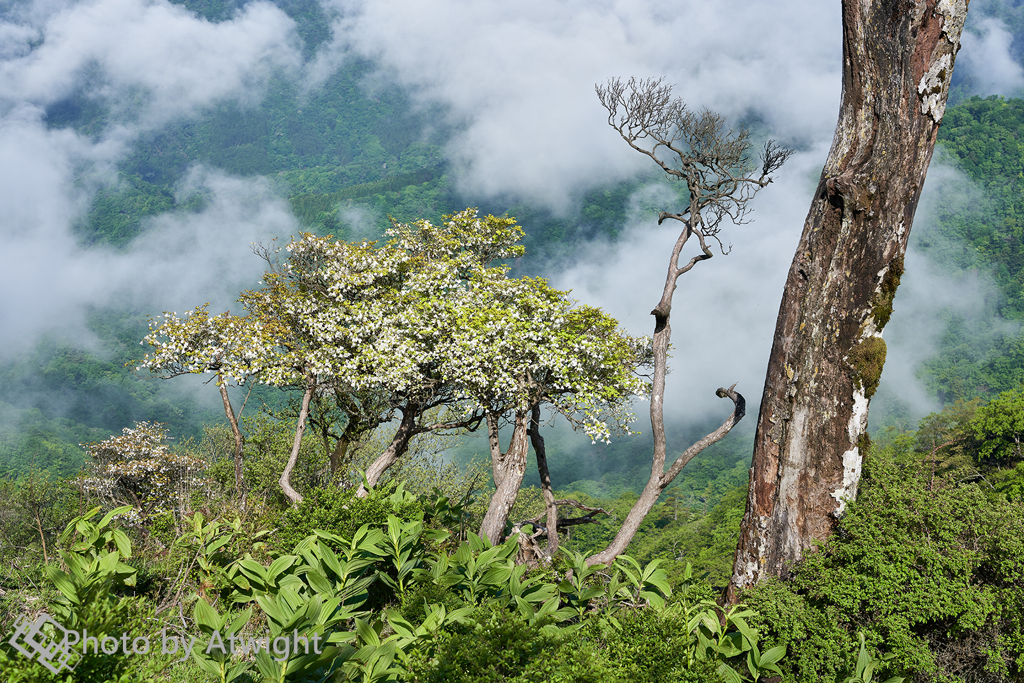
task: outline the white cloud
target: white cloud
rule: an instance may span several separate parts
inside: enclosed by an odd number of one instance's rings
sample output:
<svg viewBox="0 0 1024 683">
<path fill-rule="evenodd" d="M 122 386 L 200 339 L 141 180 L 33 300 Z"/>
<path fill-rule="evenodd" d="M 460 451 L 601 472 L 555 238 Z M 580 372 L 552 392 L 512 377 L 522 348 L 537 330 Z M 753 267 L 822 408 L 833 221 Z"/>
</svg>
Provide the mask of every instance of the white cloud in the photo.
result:
<svg viewBox="0 0 1024 683">
<path fill-rule="evenodd" d="M 610 77 L 665 76 L 692 107 L 710 107 L 734 117 L 757 111 L 777 136 L 811 143 L 830 135 L 839 99 L 841 38 L 838 4 L 806 0 L 766 3 L 730 2 L 609 2 L 528 0 L 523 2 L 440 0 L 412 3 L 401 0 L 339 1 L 341 9 L 334 43 L 376 59 L 391 75 L 425 100 L 449 105 L 452 119 L 462 125 L 448 151 L 460 164 L 460 184 L 467 193 L 489 195 L 514 194 L 556 209 L 566 209 L 575 190 L 627 177 L 645 166 L 643 159 L 630 152 L 607 126 L 593 88 Z"/>
<path fill-rule="evenodd" d="M 1011 56 L 1010 49 L 1013 38 L 1001 20 L 991 17 L 986 17 L 969 23 L 968 28 L 973 30 L 965 31 L 962 37 L 962 52 L 957 56 L 956 69 L 963 69 L 973 81 L 976 90 L 975 94 L 990 95 L 1019 96 L 1024 88 L 1024 69 Z"/>
<path fill-rule="evenodd" d="M 714 258 L 700 263 L 679 278 L 672 314 L 672 355 L 665 401 L 667 418 L 688 423 L 729 415 L 730 404 L 715 396 L 715 389 L 735 383 L 754 411 L 760 399 L 783 286 L 827 145 L 795 156 L 780 173 L 777 181 L 754 200 L 753 223 L 724 230 L 723 239 L 734 246 L 729 256 L 716 251 Z M 595 243 L 574 258 L 572 266 L 552 270 L 555 287 L 573 290 L 574 297 L 601 308 L 618 318 L 632 334 L 652 334 L 654 322 L 650 312 L 661 297 L 672 247 L 680 230 L 671 220 L 657 227 L 656 217 L 632 215 L 627 229 L 614 245 Z M 684 260 L 696 253 L 696 246 L 690 243 L 684 253 Z"/>
<path fill-rule="evenodd" d="M 261 265 L 248 251 L 249 242 L 296 229 L 284 205 L 264 183 L 198 170 L 187 181 L 207 189 L 212 201 L 199 216 L 162 216 L 149 221 L 145 235 L 124 251 L 81 248 L 72 233 L 97 185 L 113 182 L 113 170 L 140 133 L 225 99 L 256 103 L 274 70 L 289 70 L 313 88 L 352 53 L 378 60 L 385 76 L 403 85 L 423 104 L 444 104 L 456 131 L 449 149 L 463 191 L 481 197 L 511 194 L 522 200 L 564 211 L 581 190 L 633 176 L 651 162 L 630 150 L 607 125 L 592 88 L 609 77 L 664 76 L 689 104 L 758 122 L 768 134 L 799 145 L 802 150 L 755 203 L 754 223 L 730 231 L 735 251 L 700 265 L 681 280 L 674 319 L 675 358 L 667 405 L 672 415 L 722 414 L 722 401 L 713 397 L 714 388 L 737 381 L 752 404 L 758 399 L 783 283 L 834 128 L 840 93 L 841 30 L 838 1 L 790 0 L 779 2 L 668 0 L 525 0 L 516 4 L 491 0 L 322 0 L 336 13 L 335 34 L 310 65 L 301 66 L 294 25 L 282 11 L 264 1 L 252 2 L 227 22 L 209 23 L 164 0 L 40 0 L 15 6 L 0 17 L 0 233 L 6 264 L 1 270 L 0 347 L 8 351 L 48 329 L 77 329 L 86 306 L 101 305 L 127 286 L 156 308 L 185 309 L 212 297 L 221 309 Z M 614 246 L 594 243 L 559 273 L 556 284 L 620 317 L 634 333 L 650 333 L 650 311 L 661 291 L 672 233 L 634 217 Z M 1009 57 L 1009 37 L 1001 23 L 984 19 L 977 36 L 967 37 L 957 67 L 975 70 L 1001 92 L 1021 87 L 1021 69 Z M 84 87 L 115 111 L 114 122 L 92 138 L 45 127 L 44 108 Z M 897 323 L 917 295 L 912 270 L 898 301 L 890 346 L 898 354 Z"/>
<path fill-rule="evenodd" d="M 127 154 L 138 134 L 222 100 L 257 101 L 272 70 L 298 68 L 299 61 L 293 22 L 280 10 L 266 2 L 253 2 L 231 20 L 213 24 L 163 0 L 88 0 L 77 3 L 38 3 L 18 6 L 0 22 L 0 220 L 5 266 L 0 272 L 0 349 L 7 353 L 31 347 L 37 335 L 50 330 L 80 330 L 85 309 L 106 304 L 115 293 L 130 288 L 138 298 L 161 305 L 186 297 L 185 307 L 234 291 L 260 273 L 260 265 L 247 247 L 251 240 L 295 229 L 286 207 L 262 180 L 231 180 L 211 173 L 194 175 L 190 182 L 203 184 L 213 199 L 201 214 L 151 220 L 148 234 L 126 251 L 82 247 L 73 233 L 97 188 L 116 181 L 115 164 Z M 68 129 L 50 129 L 45 122 L 45 107 L 88 83 L 90 95 L 123 114 L 97 133 L 87 137 Z"/>
<path fill-rule="evenodd" d="M 258 92 L 274 69 L 299 67 L 300 61 L 292 21 L 279 9 L 266 2 L 251 3 L 233 19 L 216 24 L 204 20 L 169 2 L 144 2 L 140 0 L 91 0 L 69 5 L 50 16 L 39 29 L 44 42 L 31 52 L 0 64 L 0 96 L 5 100 L 46 104 L 65 97 L 81 86 L 86 70 L 96 72 L 93 95 L 101 95 L 113 103 L 125 97 L 133 108 L 141 106 L 141 116 L 152 126 L 225 98 L 247 98 Z"/>
</svg>

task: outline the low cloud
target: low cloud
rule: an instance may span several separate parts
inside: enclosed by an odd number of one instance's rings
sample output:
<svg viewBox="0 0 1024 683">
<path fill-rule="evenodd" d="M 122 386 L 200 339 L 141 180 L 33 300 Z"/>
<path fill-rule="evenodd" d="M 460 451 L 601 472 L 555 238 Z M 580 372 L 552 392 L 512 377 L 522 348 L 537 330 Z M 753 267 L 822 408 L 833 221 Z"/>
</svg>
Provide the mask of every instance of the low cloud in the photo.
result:
<svg viewBox="0 0 1024 683">
<path fill-rule="evenodd" d="M 202 188 L 211 199 L 199 214 L 161 216 L 148 221 L 146 233 L 126 250 L 81 246 L 73 227 L 82 221 L 97 189 L 117 183 L 116 168 L 140 134 L 224 100 L 258 103 L 269 76 L 276 70 L 298 69 L 300 62 L 293 22 L 279 9 L 266 2 L 253 2 L 228 21 L 213 24 L 163 0 L 89 0 L 76 3 L 35 2 L 14 7 L 0 19 L 0 194 L 4 219 L 0 224 L 5 264 L 0 274 L 0 348 L 5 356 L 31 348 L 39 334 L 52 331 L 74 334 L 81 341 L 86 311 L 130 290 L 136 299 L 162 307 L 188 307 L 217 296 L 228 306 L 227 294 L 259 275 L 260 265 L 248 250 L 249 241 L 295 231 L 295 221 L 265 181 L 233 179 L 198 168 L 183 182 L 182 193 Z M 90 98 L 111 112 L 102 128 L 85 133 L 47 126 L 46 107 L 74 95 Z"/>
<path fill-rule="evenodd" d="M 581 190 L 626 178 L 647 167 L 645 160 L 629 150 L 607 125 L 593 87 L 611 77 L 664 77 L 693 108 L 710 107 L 736 119 L 753 114 L 778 136 L 808 146 L 831 135 L 840 89 L 841 34 L 838 4 L 796 0 L 768 3 L 731 2 L 643 2 L 627 0 L 609 5 L 578 0 L 556 3 L 533 0 L 512 4 L 492 0 L 470 3 L 442 0 L 409 4 L 400 0 L 323 0 L 339 12 L 333 44 L 376 60 L 387 74 L 413 91 L 420 101 L 445 104 L 457 131 L 447 150 L 458 167 L 459 187 L 467 194 L 483 196 L 513 195 L 560 212 L 572 208 L 572 197 Z"/>
<path fill-rule="evenodd" d="M 970 22 L 962 37 L 962 51 L 957 57 L 956 69 L 964 71 L 976 94 L 984 96 L 990 95 L 1019 96 L 1024 90 L 1024 68 L 1012 57 L 1011 50 L 1013 37 L 1001 20 L 994 17 L 983 17 L 975 21 Z"/>
<path fill-rule="evenodd" d="M 253 242 L 269 243 L 275 237 L 298 233 L 297 224 L 286 202 L 274 196 L 265 180 L 231 178 L 211 169 L 194 168 L 178 190 L 187 196 L 200 192 L 207 198 L 205 207 L 199 213 L 169 214 L 146 220 L 144 233 L 124 251 L 103 247 L 83 249 L 66 233 L 45 241 L 38 235 L 8 241 L 9 264 L 0 274 L 0 289 L 18 294 L 0 298 L 0 345 L 7 355 L 28 350 L 39 335 L 50 332 L 79 336 L 85 327 L 84 315 L 91 307 L 107 305 L 115 296 L 156 313 L 163 310 L 183 311 L 209 301 L 214 312 L 235 308 L 238 291 L 254 284 L 266 265 L 251 252 Z"/>
<path fill-rule="evenodd" d="M 257 101 L 263 87 L 275 69 L 298 69 L 301 64 L 293 22 L 278 8 L 266 2 L 252 2 L 228 22 L 210 23 L 169 2 L 143 2 L 139 0 L 94 0 L 62 6 L 36 25 L 5 22 L 0 30 L 0 52 L 11 56 L 0 65 L 0 96 L 7 102 L 30 103 L 44 106 L 86 89 L 86 95 L 100 99 L 119 110 L 124 118 L 151 127 L 225 99 Z M 26 53 L 25 46 L 38 36 L 43 44 Z"/>
</svg>

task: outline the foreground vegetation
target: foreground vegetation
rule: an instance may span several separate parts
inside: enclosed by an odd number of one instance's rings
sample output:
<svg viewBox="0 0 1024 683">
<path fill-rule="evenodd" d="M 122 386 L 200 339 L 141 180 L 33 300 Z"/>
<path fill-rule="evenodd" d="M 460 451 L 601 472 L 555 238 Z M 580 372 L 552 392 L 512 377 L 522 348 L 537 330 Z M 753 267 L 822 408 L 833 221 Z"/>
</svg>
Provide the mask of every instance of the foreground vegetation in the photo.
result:
<svg viewBox="0 0 1024 683">
<path fill-rule="evenodd" d="M 11 634 L 17 619 L 47 612 L 63 624 L 95 634 L 136 634 L 237 638 L 236 653 L 198 652 L 182 663 L 181 656 L 87 654 L 72 673 L 58 678 L 5 645 L 0 664 L 11 680 L 106 680 L 647 681 L 781 680 L 786 681 L 1003 681 L 1023 678 L 1024 524 L 1024 459 L 1018 444 L 1024 429 L 1024 390 L 988 402 L 960 403 L 925 420 L 917 432 L 888 433 L 871 449 L 859 498 L 850 504 L 837 534 L 789 576 L 746 593 L 745 607 L 725 612 L 714 603 L 720 589 L 700 570 L 707 556 L 687 542 L 687 535 L 736 537 L 729 521 L 742 512 L 742 488 L 725 496 L 705 516 L 698 499 L 664 498 L 638 539 L 636 556 L 618 558 L 612 567 L 587 567 L 582 559 L 602 542 L 600 525 L 576 528 L 552 563 L 522 564 L 517 536 L 495 547 L 471 533 L 485 508 L 487 492 L 478 473 L 460 471 L 421 447 L 398 475 L 363 499 L 356 497 L 353 472 L 332 481 L 314 438 L 304 444 L 309 462 L 296 479 L 305 500 L 291 508 L 276 488 L 273 440 L 288 439 L 289 426 L 265 415 L 247 426 L 257 437 L 247 444 L 248 493 L 241 505 L 233 486 L 232 441 L 228 430 L 209 429 L 203 440 L 173 447 L 174 458 L 201 461 L 190 484 L 165 495 L 157 485 L 138 493 L 153 504 L 143 516 L 136 507 L 90 506 L 99 500 L 94 480 L 51 480 L 38 471 L 5 485 L 1 556 L 5 568 L 0 629 Z M 253 651 L 250 641 L 287 633 L 328 643 L 319 657 Z M 512 518 L 527 518 L 542 502 L 528 491 Z M 603 500 L 612 513 L 629 503 Z M 727 562 L 732 548 L 722 543 L 719 559 Z"/>
</svg>

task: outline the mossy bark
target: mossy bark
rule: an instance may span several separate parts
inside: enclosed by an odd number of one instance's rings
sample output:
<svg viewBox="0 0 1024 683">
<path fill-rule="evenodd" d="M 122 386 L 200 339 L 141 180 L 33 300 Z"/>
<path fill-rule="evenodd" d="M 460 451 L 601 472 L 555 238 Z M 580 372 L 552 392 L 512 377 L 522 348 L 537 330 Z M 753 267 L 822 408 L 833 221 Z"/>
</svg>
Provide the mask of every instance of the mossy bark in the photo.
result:
<svg viewBox="0 0 1024 683">
<path fill-rule="evenodd" d="M 955 56 L 967 9 L 967 0 L 843 0 L 843 91 L 839 122 L 789 274 L 780 309 L 759 416 L 748 501 L 729 591 L 731 599 L 766 575 L 784 576 L 803 553 L 830 535 L 846 502 L 856 496 L 869 398 L 877 384 L 884 358 L 884 344 L 878 336 L 890 317 L 912 222 L 943 114 Z"/>
</svg>

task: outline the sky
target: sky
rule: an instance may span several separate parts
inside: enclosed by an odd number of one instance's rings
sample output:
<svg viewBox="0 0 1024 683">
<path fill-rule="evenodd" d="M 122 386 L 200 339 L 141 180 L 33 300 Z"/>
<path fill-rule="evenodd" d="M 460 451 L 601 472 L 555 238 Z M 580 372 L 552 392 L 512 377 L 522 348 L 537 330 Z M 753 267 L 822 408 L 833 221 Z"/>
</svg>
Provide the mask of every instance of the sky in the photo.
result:
<svg viewBox="0 0 1024 683">
<path fill-rule="evenodd" d="M 6 5 L 0 16 L 0 238 L 5 262 L 0 283 L 0 358 L 22 353 L 47 332 L 69 333 L 88 345 L 84 313 L 127 293 L 154 311 L 188 309 L 205 300 L 222 309 L 262 271 L 249 244 L 299 231 L 283 200 L 263 178 L 235 178 L 211 168 L 193 167 L 177 192 L 206 192 L 212 200 L 198 217 L 156 216 L 127 251 L 82 246 L 71 231 L 98 190 L 116 183 L 116 168 L 142 136 L 218 103 L 258 104 L 273 73 L 284 73 L 314 90 L 345 60 L 357 56 L 376 60 L 380 77 L 400 84 L 422 106 L 442 105 L 456 131 L 448 146 L 458 186 L 467 198 L 513 197 L 570 216 L 581 191 L 636 177 L 651 163 L 629 149 L 607 125 L 593 87 L 611 77 L 663 77 L 693 109 L 709 107 L 795 148 L 798 152 L 754 203 L 753 223 L 727 231 L 733 250 L 698 266 L 681 280 L 673 322 L 675 350 L 666 404 L 674 418 L 700 418 L 729 412 L 713 391 L 734 381 L 753 403 L 759 396 L 783 283 L 833 131 L 839 104 L 841 47 L 839 3 L 816 0 L 618 1 L 320 0 L 333 19 L 331 38 L 307 61 L 294 24 L 280 9 L 262 0 L 248 3 L 228 20 L 213 24 L 163 0 L 36 0 Z M 649 311 L 659 297 L 673 236 L 668 225 L 660 229 L 638 209 L 630 215 L 616 245 L 588 244 L 571 263 L 550 264 L 552 281 L 586 303 L 603 307 L 635 334 L 650 333 Z M 986 12 L 996 3 L 975 0 L 956 69 L 972 76 L 978 94 L 1019 94 L 1024 84 L 1007 26 Z M 947 305 L 968 306 L 985 283 L 965 286 L 953 302 L 934 296 L 934 273 L 912 252 L 890 330 L 890 366 L 914 364 L 928 350 L 927 325 L 908 325 Z M 84 89 L 108 103 L 115 114 L 103 129 L 90 135 L 45 126 L 44 108 Z M 953 172 L 933 170 L 924 193 L 958 188 L 966 182 Z M 642 188 L 635 201 L 650 200 L 656 188 Z M 926 413 L 930 406 L 922 393 L 915 401 Z"/>
</svg>

